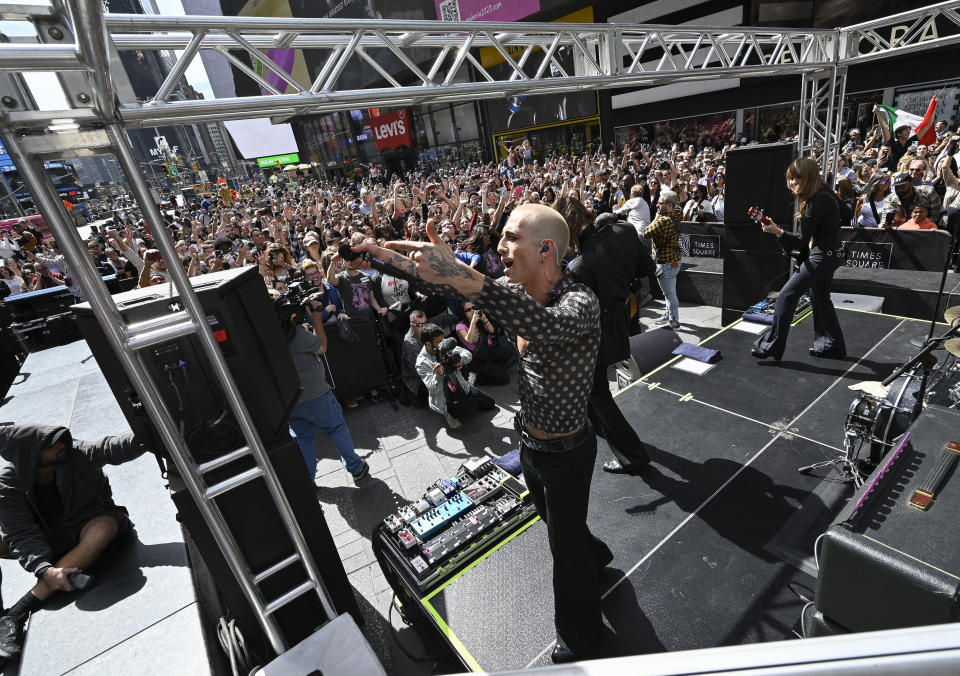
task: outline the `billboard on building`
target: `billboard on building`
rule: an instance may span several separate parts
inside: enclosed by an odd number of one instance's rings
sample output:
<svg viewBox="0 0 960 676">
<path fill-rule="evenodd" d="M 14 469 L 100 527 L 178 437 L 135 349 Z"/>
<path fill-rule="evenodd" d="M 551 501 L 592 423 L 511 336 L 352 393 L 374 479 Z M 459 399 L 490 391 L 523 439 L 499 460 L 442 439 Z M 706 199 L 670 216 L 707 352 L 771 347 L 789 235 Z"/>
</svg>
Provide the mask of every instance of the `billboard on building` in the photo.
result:
<svg viewBox="0 0 960 676">
<path fill-rule="evenodd" d="M 410 110 L 406 108 L 394 111 L 376 116 L 370 114 L 369 123 L 378 151 L 382 152 L 400 148 L 404 146 L 412 147 L 411 122 Z"/>
<path fill-rule="evenodd" d="M 211 0 L 183 0 L 184 9 L 187 14 L 287 18 L 390 19 L 424 20 L 434 18 L 427 15 L 424 8 L 430 6 L 420 0 Z M 245 158 L 298 151 L 290 125 L 274 125 L 271 130 L 262 123 L 256 126 L 227 122 L 227 127 Z M 221 56 L 205 51 L 201 54 L 211 82 L 216 97 L 253 96 L 272 93 L 233 67 Z M 266 51 L 266 55 L 303 85 L 310 85 L 324 65 L 331 50 L 274 49 Z M 381 75 L 358 57 L 354 57 L 335 83 L 338 90 L 360 89 L 372 86 L 382 80 Z M 281 77 L 243 51 L 233 50 L 233 54 L 248 64 L 280 93 L 291 93 L 295 90 Z M 400 74 L 406 69 L 388 49 L 366 50 L 384 69 L 393 74 Z M 408 56 L 419 61 L 417 50 L 407 50 Z"/>
<path fill-rule="evenodd" d="M 598 115 L 597 92 L 587 91 L 531 96 L 513 96 L 498 100 L 488 101 L 487 106 L 489 123 L 492 131 L 496 132 L 540 126 Z M 495 76 L 506 80 L 512 71 L 495 48 L 480 48 L 481 64 Z M 592 7 L 587 7 L 555 20 L 561 23 L 592 23 L 594 18 Z M 555 55 L 567 74 L 577 73 L 573 51 L 570 47 L 560 47 Z M 537 48 L 524 65 L 524 70 L 531 78 L 536 74 L 543 56 L 543 51 Z M 560 71 L 551 63 L 549 70 L 555 77 L 562 77 Z M 523 47 L 510 54 L 517 60 L 523 54 Z"/>
<path fill-rule="evenodd" d="M 184 9 L 189 14 L 207 14 L 233 16 L 285 18 L 387 19 L 421 20 L 434 18 L 425 13 L 421 0 L 255 0 L 183 0 Z M 302 84 L 309 85 L 324 65 L 331 50 L 270 49 L 265 54 Z M 370 65 L 355 56 L 338 80 L 337 90 L 366 88 L 383 79 Z M 240 75 L 221 58 L 226 69 L 233 72 L 232 80 L 237 96 L 248 96 L 270 92 L 244 75 Z M 373 58 L 390 73 L 397 74 L 404 70 L 403 65 L 388 49 L 367 49 Z M 250 63 L 253 69 L 283 94 L 294 91 L 284 80 L 257 61 Z M 249 62 L 250 58 L 244 51 L 233 51 L 234 55 Z M 418 61 L 417 50 L 408 50 L 408 55 Z M 204 52 L 205 66 L 211 57 Z"/>
<path fill-rule="evenodd" d="M 242 157 L 246 159 L 255 159 L 262 156 L 294 152 L 298 149 L 291 126 L 287 124 L 273 125 L 266 117 L 248 120 L 226 121 L 224 125 L 229 133 Z M 244 75 L 238 75 L 235 79 L 234 70 L 225 58 L 208 50 L 204 50 L 199 53 L 215 98 L 229 98 L 256 95 L 260 93 L 257 89 L 246 84 L 251 81 Z M 216 16 L 225 14 L 219 0 L 182 0 L 185 13 L 192 15 Z"/>
<path fill-rule="evenodd" d="M 436 18 L 441 21 L 473 21 L 506 22 L 520 20 L 541 10 L 539 0 L 435 0 L 436 12 Z"/>
</svg>

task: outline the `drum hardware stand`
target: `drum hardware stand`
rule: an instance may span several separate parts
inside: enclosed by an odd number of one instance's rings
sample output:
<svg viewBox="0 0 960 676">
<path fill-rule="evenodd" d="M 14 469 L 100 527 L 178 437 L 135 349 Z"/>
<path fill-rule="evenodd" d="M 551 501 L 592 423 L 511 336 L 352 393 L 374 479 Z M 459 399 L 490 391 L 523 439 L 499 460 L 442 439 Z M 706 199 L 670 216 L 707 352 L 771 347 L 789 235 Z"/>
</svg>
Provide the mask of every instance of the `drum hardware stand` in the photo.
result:
<svg viewBox="0 0 960 676">
<path fill-rule="evenodd" d="M 912 339 L 908 342 L 915 347 L 922 348 L 932 339 L 935 329 L 940 310 L 940 303 L 943 296 L 947 274 L 950 267 L 952 256 L 947 255 L 943 268 L 937 298 L 934 306 L 926 341 L 921 342 L 920 339 Z M 956 237 L 952 232 L 948 251 L 952 252 L 956 241 Z"/>
<path fill-rule="evenodd" d="M 831 459 L 822 461 L 798 468 L 797 472 L 804 473 L 825 467 L 834 467 L 838 472 L 843 483 L 852 482 L 857 490 L 862 485 L 863 477 L 858 468 L 856 455 L 861 446 L 855 446 L 858 435 L 846 431 L 844 442 L 844 452 Z"/>
</svg>

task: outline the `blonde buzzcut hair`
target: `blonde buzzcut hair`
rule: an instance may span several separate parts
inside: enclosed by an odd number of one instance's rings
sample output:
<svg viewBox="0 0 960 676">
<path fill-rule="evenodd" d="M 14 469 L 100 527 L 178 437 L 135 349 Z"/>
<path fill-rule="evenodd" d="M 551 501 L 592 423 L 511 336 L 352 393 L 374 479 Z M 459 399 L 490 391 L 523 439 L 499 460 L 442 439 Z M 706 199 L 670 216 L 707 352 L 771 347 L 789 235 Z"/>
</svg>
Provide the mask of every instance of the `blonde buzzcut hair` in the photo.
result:
<svg viewBox="0 0 960 676">
<path fill-rule="evenodd" d="M 555 261 L 558 266 L 562 266 L 562 258 L 568 250 L 570 239 L 569 229 L 566 221 L 560 213 L 552 208 L 541 204 L 530 203 L 521 206 L 516 211 L 520 217 L 519 225 L 529 233 L 532 240 L 538 243 L 548 240 L 553 241 L 555 248 Z"/>
</svg>

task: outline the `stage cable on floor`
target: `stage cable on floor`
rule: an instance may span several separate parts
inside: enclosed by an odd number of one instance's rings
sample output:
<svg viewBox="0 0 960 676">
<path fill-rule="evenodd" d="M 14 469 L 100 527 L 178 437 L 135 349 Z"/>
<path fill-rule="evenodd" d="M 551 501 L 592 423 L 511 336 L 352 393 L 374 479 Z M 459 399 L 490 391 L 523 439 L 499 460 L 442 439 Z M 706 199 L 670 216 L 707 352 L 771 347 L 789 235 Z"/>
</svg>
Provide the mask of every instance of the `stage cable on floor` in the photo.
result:
<svg viewBox="0 0 960 676">
<path fill-rule="evenodd" d="M 813 549 L 814 558 L 815 562 L 815 566 L 818 572 L 820 567 L 819 562 L 819 549 L 821 541 L 825 536 L 826 532 L 819 535 L 815 541 Z"/>
<path fill-rule="evenodd" d="M 413 661 L 422 662 L 436 661 L 436 657 L 430 653 L 431 648 L 429 644 L 416 626 L 406 618 L 402 612 L 400 614 L 401 620 L 406 624 L 412 628 L 420 639 L 424 647 L 424 655 L 420 657 L 412 655 L 403 645 L 400 641 L 392 622 L 392 615 L 398 599 L 395 592 L 390 603 L 390 607 L 388 611 L 388 625 L 390 629 L 390 634 L 397 646 L 406 657 Z"/>
<path fill-rule="evenodd" d="M 262 667 L 248 650 L 244 637 L 233 619 L 220 618 L 218 622 L 217 633 L 220 644 L 230 661 L 231 676 L 251 676 Z"/>
<path fill-rule="evenodd" d="M 807 638 L 806 633 L 805 622 L 805 615 L 808 609 L 809 608 L 814 605 L 813 601 L 806 603 L 801 612 L 800 624 L 801 634 L 801 638 Z"/>
</svg>

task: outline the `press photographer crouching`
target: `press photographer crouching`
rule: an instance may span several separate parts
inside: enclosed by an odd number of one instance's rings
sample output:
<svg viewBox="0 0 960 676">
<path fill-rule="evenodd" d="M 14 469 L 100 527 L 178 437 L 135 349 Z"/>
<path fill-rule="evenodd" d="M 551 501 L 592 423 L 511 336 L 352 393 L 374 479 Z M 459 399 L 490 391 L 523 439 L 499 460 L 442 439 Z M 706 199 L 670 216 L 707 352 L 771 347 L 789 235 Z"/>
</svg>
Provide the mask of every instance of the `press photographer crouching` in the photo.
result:
<svg viewBox="0 0 960 676">
<path fill-rule="evenodd" d="M 111 487 L 101 468 L 107 464 L 118 465 L 138 457 L 146 451 L 131 434 L 107 437 L 91 442 L 74 440 L 66 427 L 12 426 L 0 427 L 0 454 L 5 462 L 0 468 L 0 556 L 16 557 L 24 570 L 36 576 L 38 583 L 0 617 L 0 662 L 21 652 L 24 625 L 30 613 L 38 609 L 58 591 L 84 591 L 93 585 L 93 578 L 82 573 L 95 563 L 110 545 L 133 529 L 126 509 L 113 503 Z"/>
<path fill-rule="evenodd" d="M 496 405 L 494 399 L 469 383 L 462 373 L 463 366 L 470 363 L 472 356 L 470 352 L 457 346 L 454 338 L 444 338 L 442 328 L 433 324 L 427 324 L 422 328 L 421 336 L 424 346 L 417 359 L 417 371 L 428 391 L 430 408 L 444 416 L 451 430 L 462 427 L 461 418 L 479 410 L 492 410 Z"/>
<path fill-rule="evenodd" d="M 289 428 L 301 451 L 310 479 L 314 482 L 317 466 L 315 434 L 321 428 L 336 446 L 343 464 L 357 482 L 369 474 L 369 465 L 357 455 L 350 432 L 343 417 L 342 409 L 327 381 L 320 358 L 327 350 L 327 340 L 321 314 L 329 302 L 323 290 L 315 290 L 312 286 L 293 284 L 290 291 L 274 299 L 274 306 L 301 384 L 300 398 L 291 415 Z M 313 322 L 313 333 L 307 330 L 304 325 L 308 312 Z"/>
</svg>

